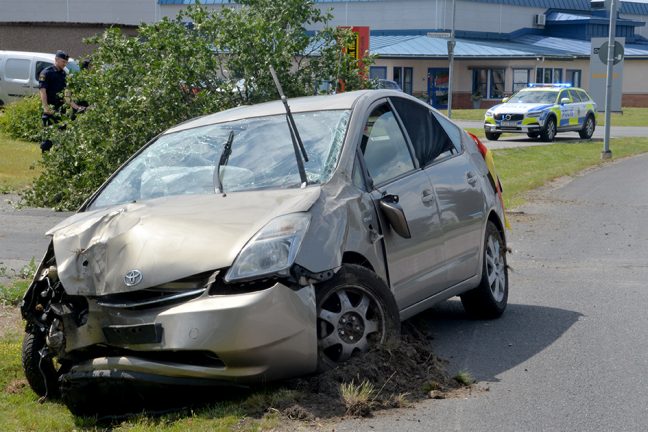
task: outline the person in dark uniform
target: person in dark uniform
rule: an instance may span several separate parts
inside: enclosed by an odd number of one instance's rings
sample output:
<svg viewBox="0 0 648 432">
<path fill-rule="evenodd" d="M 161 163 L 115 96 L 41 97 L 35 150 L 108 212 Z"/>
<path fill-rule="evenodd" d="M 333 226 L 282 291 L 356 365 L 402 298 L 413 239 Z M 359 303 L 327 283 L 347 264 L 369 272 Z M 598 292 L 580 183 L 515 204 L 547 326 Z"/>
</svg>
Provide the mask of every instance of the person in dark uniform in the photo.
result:
<svg viewBox="0 0 648 432">
<path fill-rule="evenodd" d="M 54 65 L 46 68 L 42 70 L 39 76 L 39 87 L 40 97 L 43 109 L 42 120 L 44 127 L 58 123 L 61 119 L 61 114 L 66 103 L 71 106 L 74 110 L 83 111 L 83 108 L 72 101 L 65 95 L 66 79 L 66 73 L 65 68 L 70 58 L 66 52 L 60 50 L 55 53 Z M 52 146 L 51 140 L 47 139 L 41 143 L 41 148 L 42 152 L 47 152 Z"/>
</svg>

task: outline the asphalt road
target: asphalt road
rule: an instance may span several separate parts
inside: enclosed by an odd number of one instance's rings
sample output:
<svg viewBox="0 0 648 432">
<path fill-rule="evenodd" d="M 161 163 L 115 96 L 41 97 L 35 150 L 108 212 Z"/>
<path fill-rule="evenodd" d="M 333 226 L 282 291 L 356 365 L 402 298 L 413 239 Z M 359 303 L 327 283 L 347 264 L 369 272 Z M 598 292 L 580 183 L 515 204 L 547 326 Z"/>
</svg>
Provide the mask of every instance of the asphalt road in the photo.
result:
<svg viewBox="0 0 648 432">
<path fill-rule="evenodd" d="M 501 319 L 489 322 L 467 320 L 458 301 L 447 302 L 420 315 L 435 336 L 434 351 L 450 361 L 450 371 L 467 370 L 479 380 L 478 388 L 490 390 L 477 392 L 465 399 L 429 400 L 407 409 L 380 413 L 372 419 L 348 420 L 335 425 L 335 431 L 606 431 L 644 431 L 648 430 L 648 210 L 648 154 L 614 163 L 576 178 L 571 182 L 539 193 L 533 203 L 521 208 L 524 214 L 514 216 L 509 241 L 513 251 L 508 260 L 511 267 L 509 308 Z"/>
</svg>

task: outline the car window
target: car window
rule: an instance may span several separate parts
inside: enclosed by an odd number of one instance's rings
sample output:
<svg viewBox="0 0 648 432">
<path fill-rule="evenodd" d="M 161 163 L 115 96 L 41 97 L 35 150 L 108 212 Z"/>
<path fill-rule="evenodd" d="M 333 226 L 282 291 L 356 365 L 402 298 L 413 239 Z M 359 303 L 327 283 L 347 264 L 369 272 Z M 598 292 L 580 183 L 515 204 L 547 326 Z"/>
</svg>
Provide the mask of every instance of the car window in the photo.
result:
<svg viewBox="0 0 648 432">
<path fill-rule="evenodd" d="M 582 90 L 575 90 L 575 94 L 576 92 L 580 97 L 581 101 L 585 102 L 589 102 L 590 100 L 589 94 L 588 96 L 587 93 Z"/>
<path fill-rule="evenodd" d="M 406 139 L 401 130 L 394 114 L 388 104 L 384 104 L 373 110 L 365 125 L 361 144 L 361 148 L 369 174 L 375 184 L 381 184 L 397 177 L 415 168 Z"/>
<path fill-rule="evenodd" d="M 402 98 L 391 98 L 392 101 L 405 127 L 413 147 L 420 166 L 424 167 L 445 156 L 451 154 L 455 147 L 453 143 L 453 139 L 449 137 L 446 129 L 432 113 L 430 109 L 413 101 Z"/>
<path fill-rule="evenodd" d="M 27 59 L 17 59 L 11 58 L 6 61 L 5 66 L 5 75 L 7 79 L 25 80 L 29 80 L 29 69 L 31 61 Z"/>
<path fill-rule="evenodd" d="M 53 65 L 53 63 L 44 61 L 38 61 L 36 62 L 35 75 L 34 77 L 37 81 L 39 78 L 39 76 L 42 70 L 48 67 Z"/>
<path fill-rule="evenodd" d="M 566 90 L 562 90 L 559 95 L 558 102 L 560 103 L 563 98 L 565 98 L 569 99 L 570 103 L 573 102 L 573 101 L 568 91 Z"/>
<path fill-rule="evenodd" d="M 442 115 L 434 112 L 434 116 L 447 134 L 448 137 L 453 147 L 448 149 L 452 154 L 461 153 L 462 149 L 461 142 L 461 137 L 462 133 L 460 129 L 448 119 Z"/>
</svg>

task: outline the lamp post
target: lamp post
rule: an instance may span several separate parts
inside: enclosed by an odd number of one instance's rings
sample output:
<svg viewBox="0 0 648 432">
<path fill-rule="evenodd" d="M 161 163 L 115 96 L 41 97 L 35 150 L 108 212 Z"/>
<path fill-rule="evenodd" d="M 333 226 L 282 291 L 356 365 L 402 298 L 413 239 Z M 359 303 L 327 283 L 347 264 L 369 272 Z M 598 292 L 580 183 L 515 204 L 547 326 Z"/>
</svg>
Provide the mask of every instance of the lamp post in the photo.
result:
<svg viewBox="0 0 648 432">
<path fill-rule="evenodd" d="M 609 21 L 609 34 L 608 41 L 607 64 L 606 89 L 605 102 L 605 116 L 604 139 L 604 143 L 603 150 L 601 154 L 601 159 L 608 159 L 612 158 L 612 152 L 609 145 L 610 133 L 611 111 L 612 94 L 613 74 L 615 43 L 616 19 L 618 3 L 617 0 L 611 0 L 609 12 L 610 16 Z"/>
<path fill-rule="evenodd" d="M 451 31 L 450 38 L 447 42 L 448 57 L 449 61 L 448 92 L 447 110 L 448 114 L 448 118 L 452 118 L 453 85 L 454 65 L 454 49 L 456 44 L 455 37 L 455 24 L 456 4 L 456 0 L 452 0 L 452 12 Z"/>
</svg>

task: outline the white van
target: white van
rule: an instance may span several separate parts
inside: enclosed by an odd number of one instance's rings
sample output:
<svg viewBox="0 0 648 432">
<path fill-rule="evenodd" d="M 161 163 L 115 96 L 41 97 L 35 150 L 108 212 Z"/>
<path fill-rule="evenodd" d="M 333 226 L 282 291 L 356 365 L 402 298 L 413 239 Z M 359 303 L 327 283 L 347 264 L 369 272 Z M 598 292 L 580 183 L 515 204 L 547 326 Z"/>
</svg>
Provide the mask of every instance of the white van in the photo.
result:
<svg viewBox="0 0 648 432">
<path fill-rule="evenodd" d="M 54 60 L 55 54 L 15 51 L 4 51 L 0 50 L 0 106 L 14 101 L 22 97 L 32 94 L 37 93 L 39 87 L 38 78 L 41 71 L 45 68 L 54 64 Z M 80 69 L 71 57 L 65 70 L 68 72 L 74 72 Z"/>
</svg>

